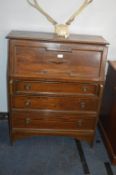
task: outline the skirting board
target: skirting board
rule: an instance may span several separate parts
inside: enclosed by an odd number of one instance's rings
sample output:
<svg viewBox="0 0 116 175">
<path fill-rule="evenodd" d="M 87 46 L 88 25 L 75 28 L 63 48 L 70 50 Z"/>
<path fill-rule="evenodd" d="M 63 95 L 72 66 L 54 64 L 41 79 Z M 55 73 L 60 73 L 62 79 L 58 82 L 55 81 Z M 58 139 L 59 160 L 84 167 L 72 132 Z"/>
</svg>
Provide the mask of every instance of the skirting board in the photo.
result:
<svg viewBox="0 0 116 175">
<path fill-rule="evenodd" d="M 116 156 L 114 152 L 111 144 L 106 132 L 105 131 L 103 126 L 101 122 L 99 122 L 99 126 L 101 134 L 102 137 L 107 151 L 110 158 L 112 164 L 116 165 Z"/>
</svg>

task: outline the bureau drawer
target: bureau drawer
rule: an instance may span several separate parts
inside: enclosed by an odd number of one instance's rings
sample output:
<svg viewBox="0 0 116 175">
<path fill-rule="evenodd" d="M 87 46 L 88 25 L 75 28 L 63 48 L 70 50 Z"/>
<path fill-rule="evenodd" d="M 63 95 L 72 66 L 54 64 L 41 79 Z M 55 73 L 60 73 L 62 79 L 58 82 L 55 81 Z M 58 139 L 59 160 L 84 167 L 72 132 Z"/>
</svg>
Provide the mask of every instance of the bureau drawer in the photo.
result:
<svg viewBox="0 0 116 175">
<path fill-rule="evenodd" d="M 55 93 L 69 93 L 67 94 L 71 93 L 86 94 L 97 95 L 99 89 L 97 84 L 78 83 L 67 83 L 61 82 L 63 83 L 58 82 L 40 81 L 15 81 L 14 84 L 14 90 L 17 94 L 26 93 L 31 93 L 35 94 L 40 93 L 52 93 L 50 94 Z"/>
<path fill-rule="evenodd" d="M 58 112 L 60 113 L 48 112 L 13 112 L 12 115 L 12 124 L 13 128 L 30 128 L 47 129 L 70 129 L 74 130 L 74 129 L 92 130 L 95 128 L 96 124 L 96 119 L 95 115 L 88 115 L 78 114 L 64 113 Z"/>
<path fill-rule="evenodd" d="M 63 110 L 86 111 L 96 111 L 98 107 L 98 98 L 82 98 L 75 96 L 36 96 L 38 97 L 32 96 L 13 96 L 12 98 L 12 102 L 13 108 L 36 109 L 45 110 L 43 109 L 58 110 Z"/>
</svg>

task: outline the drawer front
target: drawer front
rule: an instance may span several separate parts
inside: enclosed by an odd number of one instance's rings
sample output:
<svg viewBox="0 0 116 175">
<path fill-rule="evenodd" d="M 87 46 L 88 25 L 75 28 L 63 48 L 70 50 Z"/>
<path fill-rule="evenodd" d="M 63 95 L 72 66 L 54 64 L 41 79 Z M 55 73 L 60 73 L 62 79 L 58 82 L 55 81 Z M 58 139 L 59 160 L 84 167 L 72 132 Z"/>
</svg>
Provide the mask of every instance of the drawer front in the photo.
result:
<svg viewBox="0 0 116 175">
<path fill-rule="evenodd" d="M 26 93 L 36 93 L 34 94 L 41 93 L 73 93 L 94 95 L 98 94 L 98 85 L 96 84 L 78 83 L 69 83 L 51 82 L 33 81 L 15 81 L 14 86 L 14 90 L 17 94 Z"/>
<path fill-rule="evenodd" d="M 87 130 L 92 130 L 95 128 L 96 124 L 96 117 L 91 115 L 74 114 L 64 113 L 56 113 L 48 112 L 44 113 L 40 112 L 13 112 L 12 115 L 12 124 L 13 128 L 30 128 L 47 129 L 63 129 L 82 130 L 80 129 Z"/>
<path fill-rule="evenodd" d="M 76 96 L 39 96 L 35 97 L 29 96 L 13 96 L 12 98 L 12 102 L 13 108 L 36 109 L 45 110 L 43 109 L 56 110 L 63 110 L 86 111 L 96 111 L 98 107 L 98 99 L 92 98 L 80 98 Z"/>
<path fill-rule="evenodd" d="M 64 43 L 46 42 L 29 41 L 21 40 L 12 40 L 12 44 L 13 46 L 11 52 L 14 53 L 12 66 L 13 65 L 14 65 L 13 72 L 14 74 L 19 75 L 24 75 L 41 77 L 45 78 L 55 78 L 55 79 L 60 77 L 60 79 L 69 79 L 67 78 L 73 79 L 77 79 L 77 77 L 81 79 L 84 78 L 99 78 L 101 71 L 101 66 L 104 47 L 102 46 L 97 45 L 77 44 Z"/>
</svg>

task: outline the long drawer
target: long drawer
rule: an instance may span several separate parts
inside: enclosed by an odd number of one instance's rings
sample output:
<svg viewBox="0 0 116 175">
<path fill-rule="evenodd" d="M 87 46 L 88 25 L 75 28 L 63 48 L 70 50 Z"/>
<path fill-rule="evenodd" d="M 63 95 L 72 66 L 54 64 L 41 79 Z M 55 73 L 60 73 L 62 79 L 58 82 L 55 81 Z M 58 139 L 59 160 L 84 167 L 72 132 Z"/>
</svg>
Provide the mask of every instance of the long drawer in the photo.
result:
<svg viewBox="0 0 116 175">
<path fill-rule="evenodd" d="M 98 107 L 98 103 L 99 99 L 97 98 L 90 98 L 83 97 L 83 98 L 76 96 L 13 96 L 12 99 L 12 107 L 15 108 L 39 109 L 43 109 L 60 110 L 64 110 L 85 111 L 96 111 Z"/>
<path fill-rule="evenodd" d="M 56 93 L 76 93 L 85 95 L 89 94 L 90 95 L 97 95 L 99 90 L 99 86 L 97 84 L 81 83 L 70 83 L 58 82 L 42 81 L 22 81 L 18 80 L 20 81 L 15 81 L 14 84 L 14 92 L 18 94 L 25 93 L 36 93 L 34 94 L 41 93 L 53 93 L 51 94 Z"/>
<path fill-rule="evenodd" d="M 50 129 L 64 129 L 81 130 L 92 130 L 95 128 L 96 124 L 96 119 L 95 115 L 89 115 L 66 113 L 56 112 L 58 113 L 50 112 L 28 112 L 20 111 L 22 112 L 17 111 L 19 112 L 13 112 L 12 115 L 12 126 L 15 128 L 27 128 Z"/>
</svg>

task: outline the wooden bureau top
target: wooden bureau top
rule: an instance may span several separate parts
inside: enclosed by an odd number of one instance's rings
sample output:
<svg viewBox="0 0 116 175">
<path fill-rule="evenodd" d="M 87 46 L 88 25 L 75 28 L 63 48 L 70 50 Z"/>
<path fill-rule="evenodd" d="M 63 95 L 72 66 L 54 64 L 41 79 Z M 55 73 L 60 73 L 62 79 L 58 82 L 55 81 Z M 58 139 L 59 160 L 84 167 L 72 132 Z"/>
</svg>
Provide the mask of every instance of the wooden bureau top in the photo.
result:
<svg viewBox="0 0 116 175">
<path fill-rule="evenodd" d="M 92 44 L 96 44 L 105 45 L 109 43 L 101 36 L 89 35 L 80 35 L 72 34 L 67 38 L 65 39 L 64 37 L 60 37 L 58 36 L 54 33 L 49 33 L 39 32 L 23 31 L 11 31 L 7 36 L 8 39 L 19 39 L 32 40 L 47 41 L 51 42 L 49 41 L 56 42 L 73 43 L 81 43 Z"/>
</svg>

